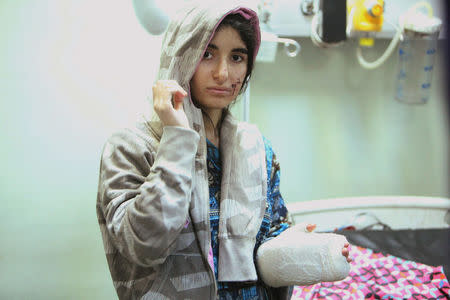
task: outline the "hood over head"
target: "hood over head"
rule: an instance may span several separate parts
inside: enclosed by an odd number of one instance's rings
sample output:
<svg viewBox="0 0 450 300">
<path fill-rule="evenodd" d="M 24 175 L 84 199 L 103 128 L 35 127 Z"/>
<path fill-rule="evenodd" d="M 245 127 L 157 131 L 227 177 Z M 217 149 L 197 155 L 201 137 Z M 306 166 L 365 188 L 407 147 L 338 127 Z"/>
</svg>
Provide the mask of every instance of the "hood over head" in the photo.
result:
<svg viewBox="0 0 450 300">
<path fill-rule="evenodd" d="M 191 128 L 195 130 L 204 136 L 203 120 L 201 111 L 193 104 L 190 91 L 190 81 L 194 74 L 203 56 L 205 51 L 221 21 L 229 14 L 239 14 L 250 20 L 254 27 L 256 40 L 253 56 L 255 60 L 259 48 L 261 37 L 260 32 L 259 21 L 256 12 L 249 8 L 243 6 L 236 1 L 190 1 L 186 6 L 179 10 L 175 17 L 169 24 L 163 39 L 161 50 L 160 67 L 157 80 L 176 80 L 180 85 L 184 89 L 188 92 L 188 96 L 184 100 L 184 109 L 190 123 Z M 157 114 L 153 114 L 150 125 L 159 137 L 162 133 L 162 125 Z"/>
</svg>

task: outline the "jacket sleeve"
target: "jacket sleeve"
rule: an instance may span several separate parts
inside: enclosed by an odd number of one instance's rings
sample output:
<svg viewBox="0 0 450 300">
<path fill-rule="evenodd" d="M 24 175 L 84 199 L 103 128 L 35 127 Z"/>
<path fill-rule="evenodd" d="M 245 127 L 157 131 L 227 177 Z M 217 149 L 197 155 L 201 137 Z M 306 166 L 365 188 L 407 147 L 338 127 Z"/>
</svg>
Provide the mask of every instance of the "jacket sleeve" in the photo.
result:
<svg viewBox="0 0 450 300">
<path fill-rule="evenodd" d="M 148 143 L 142 138 L 130 132 L 120 133 L 112 136 L 105 145 L 102 156 L 100 170 L 98 197 L 97 201 L 106 223 L 107 233 L 114 246 L 128 259 L 141 266 L 151 267 L 163 263 L 175 245 L 176 240 L 187 220 L 190 200 L 194 163 L 199 137 L 194 130 L 168 126 L 164 129 L 158 149 L 151 149 Z"/>
</svg>

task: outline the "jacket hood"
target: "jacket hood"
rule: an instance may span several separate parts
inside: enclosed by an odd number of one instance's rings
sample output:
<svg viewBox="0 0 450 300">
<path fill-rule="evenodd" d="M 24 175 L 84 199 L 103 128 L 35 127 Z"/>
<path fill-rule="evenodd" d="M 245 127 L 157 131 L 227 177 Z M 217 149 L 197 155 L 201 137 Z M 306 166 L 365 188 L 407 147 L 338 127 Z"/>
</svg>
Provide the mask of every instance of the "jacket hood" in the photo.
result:
<svg viewBox="0 0 450 300">
<path fill-rule="evenodd" d="M 203 121 L 201 111 L 193 104 L 190 91 L 190 82 L 203 55 L 217 28 L 222 20 L 229 14 L 239 14 L 252 21 L 255 31 L 256 41 L 253 56 L 255 59 L 259 48 L 261 39 L 259 21 L 255 11 L 233 1 L 204 1 L 200 2 L 190 2 L 176 14 L 169 24 L 162 42 L 159 73 L 156 80 L 176 80 L 180 85 L 184 89 L 188 92 L 188 96 L 184 100 L 184 109 L 190 123 L 191 128 L 203 135 Z M 157 114 L 153 113 L 150 125 L 157 135 L 161 138 L 162 130 L 162 125 Z"/>
</svg>

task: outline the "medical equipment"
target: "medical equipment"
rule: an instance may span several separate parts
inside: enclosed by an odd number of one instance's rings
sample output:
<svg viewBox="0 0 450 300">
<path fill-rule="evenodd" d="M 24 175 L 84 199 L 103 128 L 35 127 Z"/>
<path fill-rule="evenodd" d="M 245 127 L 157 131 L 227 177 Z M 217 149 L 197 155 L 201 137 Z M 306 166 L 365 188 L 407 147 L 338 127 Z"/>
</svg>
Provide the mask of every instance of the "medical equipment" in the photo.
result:
<svg viewBox="0 0 450 300">
<path fill-rule="evenodd" d="M 290 57 L 296 57 L 300 51 L 301 47 L 299 43 L 293 39 L 285 38 L 279 38 L 276 34 L 272 33 L 267 30 L 261 30 L 261 43 L 259 51 L 255 61 L 262 62 L 274 62 L 277 50 L 278 42 L 284 45 L 285 54 Z"/>
<path fill-rule="evenodd" d="M 431 82 L 437 45 L 437 41 L 442 22 L 439 18 L 433 17 L 432 7 L 425 2 L 419 5 L 427 7 L 428 15 L 418 12 L 418 6 L 412 8 L 404 15 L 399 20 L 401 29 L 403 27 L 403 39 L 400 43 L 398 54 L 398 68 L 396 82 L 396 100 L 410 104 L 423 104 L 427 102 L 429 98 L 431 89 Z"/>
<path fill-rule="evenodd" d="M 293 39 L 285 38 L 281 38 L 276 34 L 272 32 L 271 23 L 271 19 L 273 8 L 273 0 L 264 0 L 259 2 L 257 6 L 258 15 L 260 19 L 261 35 L 261 43 L 258 55 L 256 58 L 256 61 L 263 62 L 274 62 L 276 54 L 278 43 L 283 43 L 286 55 L 290 57 L 296 57 L 300 51 L 301 47 L 299 43 Z"/>
<path fill-rule="evenodd" d="M 320 35 L 322 40 L 327 43 L 337 43 L 346 40 L 346 0 L 321 0 L 320 5 L 320 9 L 322 13 L 322 23 Z"/>
<path fill-rule="evenodd" d="M 408 54 L 411 56 L 413 52 L 415 55 L 414 59 L 418 59 L 421 54 L 426 57 L 427 53 L 422 51 L 412 51 L 412 47 L 419 44 L 423 44 L 420 40 L 431 42 L 425 42 L 432 47 L 437 39 L 442 22 L 441 20 L 433 16 L 432 7 L 428 2 L 420 2 L 412 6 L 405 12 L 399 16 L 395 34 L 385 52 L 376 60 L 372 62 L 367 62 L 364 58 L 362 52 L 362 47 L 369 47 L 373 45 L 375 33 L 381 30 L 382 22 L 380 11 L 382 2 L 384 7 L 384 1 L 370 1 L 356 0 L 355 4 L 349 7 L 347 33 L 348 36 L 365 34 L 366 38 L 360 39 L 360 46 L 356 51 L 358 61 L 363 68 L 370 69 L 375 69 L 382 65 L 390 56 L 394 51 L 401 40 L 404 46 L 402 51 L 409 50 Z M 360 17 L 361 5 L 363 1 L 366 9 L 366 19 Z M 401 70 L 405 71 L 406 63 L 412 64 L 412 60 L 405 60 L 402 64 L 404 66 Z M 423 7 L 427 8 L 428 16 L 418 10 Z M 432 68 L 427 70 L 428 74 L 427 78 L 431 79 Z M 408 43 L 407 40 L 415 39 L 415 43 Z M 423 82 L 420 78 L 420 84 L 425 83 L 428 88 L 428 81 Z M 402 84 L 401 92 L 404 90 L 405 84 Z M 434 53 L 428 58 L 434 58 Z M 406 98 L 400 92 L 402 99 Z M 378 21 L 374 16 L 378 15 Z M 400 59 L 403 59 L 408 56 L 404 56 Z M 405 49 L 406 43 L 409 45 Z M 430 59 L 426 60 L 430 63 Z"/>
<path fill-rule="evenodd" d="M 360 38 L 360 42 L 356 52 L 358 61 L 363 68 L 374 69 L 382 65 L 394 51 L 399 43 L 398 58 L 398 69 L 396 79 L 396 89 L 395 98 L 402 102 L 410 104 L 423 104 L 428 101 L 431 89 L 431 82 L 438 37 L 442 22 L 439 18 L 433 16 L 433 9 L 428 2 L 419 2 L 412 6 L 398 18 L 397 30 L 385 52 L 376 61 L 368 62 L 363 58 L 362 47 L 371 47 L 374 43 L 373 34 L 381 30 L 383 19 L 384 1 L 375 1 L 351 0 L 348 9 L 348 22 L 347 35 L 366 33 L 367 37 Z M 423 13 L 419 8 L 426 8 L 427 14 Z"/>
<path fill-rule="evenodd" d="M 340 45 L 346 38 L 346 0 L 319 0 L 318 6 L 316 2 L 316 7 L 319 6 L 318 10 L 315 13 L 311 20 L 311 40 L 316 46 L 324 48 Z M 306 16 L 305 10 L 301 10 Z M 308 1 L 304 1 L 306 4 Z M 314 4 L 310 4 L 311 7 Z"/>
<path fill-rule="evenodd" d="M 384 11 L 384 0 L 347 0 L 347 6 L 348 16 L 347 35 L 355 34 L 360 37 L 359 41 L 359 45 L 365 47 L 371 47 L 374 43 L 374 36 L 376 32 L 380 32 L 382 28 L 384 19 L 383 13 Z"/>
</svg>

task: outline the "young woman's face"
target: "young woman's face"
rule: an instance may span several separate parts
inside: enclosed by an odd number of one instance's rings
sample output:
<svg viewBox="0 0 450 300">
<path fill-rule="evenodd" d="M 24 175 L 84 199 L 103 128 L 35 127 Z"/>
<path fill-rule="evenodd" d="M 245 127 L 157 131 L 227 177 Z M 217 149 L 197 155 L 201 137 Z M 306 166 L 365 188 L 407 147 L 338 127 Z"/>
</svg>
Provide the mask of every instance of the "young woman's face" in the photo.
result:
<svg viewBox="0 0 450 300">
<path fill-rule="evenodd" d="M 230 26 L 226 26 L 216 31 L 194 75 L 191 80 L 191 92 L 193 97 L 202 108 L 206 110 L 211 110 L 222 109 L 228 106 L 237 96 L 244 81 L 247 69 L 248 51 L 238 32 Z"/>
</svg>

